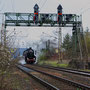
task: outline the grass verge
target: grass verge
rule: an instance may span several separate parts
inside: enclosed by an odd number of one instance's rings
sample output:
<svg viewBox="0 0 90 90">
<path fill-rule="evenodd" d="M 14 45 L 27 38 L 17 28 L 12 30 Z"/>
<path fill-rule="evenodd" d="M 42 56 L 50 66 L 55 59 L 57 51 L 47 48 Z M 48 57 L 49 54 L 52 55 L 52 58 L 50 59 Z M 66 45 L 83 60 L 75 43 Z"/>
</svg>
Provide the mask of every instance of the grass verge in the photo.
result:
<svg viewBox="0 0 90 90">
<path fill-rule="evenodd" d="M 59 63 L 57 62 L 59 61 L 42 61 L 38 62 L 38 64 L 43 65 L 44 64 L 45 65 L 49 65 L 57 67 L 64 67 L 64 68 L 68 67 L 68 64 L 63 62 Z"/>
</svg>

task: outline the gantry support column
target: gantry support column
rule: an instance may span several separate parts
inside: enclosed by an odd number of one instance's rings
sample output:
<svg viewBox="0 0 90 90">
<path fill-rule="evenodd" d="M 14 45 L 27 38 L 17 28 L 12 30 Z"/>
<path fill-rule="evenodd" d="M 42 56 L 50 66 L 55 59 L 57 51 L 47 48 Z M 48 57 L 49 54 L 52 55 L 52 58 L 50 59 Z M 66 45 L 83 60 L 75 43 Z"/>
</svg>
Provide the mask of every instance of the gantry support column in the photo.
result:
<svg viewBox="0 0 90 90">
<path fill-rule="evenodd" d="M 59 27 L 58 38 L 58 50 L 59 58 L 58 62 L 62 62 L 62 34 L 61 27 Z"/>
</svg>

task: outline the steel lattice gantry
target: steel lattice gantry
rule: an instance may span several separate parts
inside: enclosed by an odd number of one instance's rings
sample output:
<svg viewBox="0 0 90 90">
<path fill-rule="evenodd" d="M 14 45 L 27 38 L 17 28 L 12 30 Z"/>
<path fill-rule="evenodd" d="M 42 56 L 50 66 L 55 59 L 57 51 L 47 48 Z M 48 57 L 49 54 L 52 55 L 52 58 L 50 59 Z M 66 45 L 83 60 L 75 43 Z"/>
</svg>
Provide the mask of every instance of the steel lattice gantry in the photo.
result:
<svg viewBox="0 0 90 90">
<path fill-rule="evenodd" d="M 74 55 L 75 57 L 75 53 L 79 55 L 81 57 L 83 56 L 84 58 L 84 55 L 82 53 L 81 43 L 80 42 L 78 47 L 78 42 L 79 42 L 81 41 L 77 39 L 81 38 L 81 35 L 83 35 L 83 29 L 79 29 L 82 27 L 82 17 L 75 14 L 64 14 L 61 15 L 61 13 L 60 14 L 50 13 L 49 14 L 43 13 L 36 13 L 38 15 L 38 19 L 36 20 L 39 20 L 35 23 L 34 19 L 35 13 L 10 13 L 8 12 L 9 13 L 4 13 L 5 15 L 5 28 L 8 26 L 23 26 L 38 27 L 73 27 L 72 32 L 74 33 L 72 33 L 74 38 L 73 43 L 73 47 L 76 49 L 72 51 L 75 51 Z M 60 22 L 58 22 L 58 15 L 60 15 L 62 16 L 59 17 L 61 17 Z M 77 50 L 79 50 L 79 53 L 77 53 Z M 6 38 L 4 41 L 5 43 Z M 80 35 L 80 37 L 77 36 Z M 79 49 L 80 47 L 80 51 Z"/>
<path fill-rule="evenodd" d="M 82 21 L 81 23 L 81 17 L 75 14 L 62 14 L 62 20 L 59 26 L 58 24 L 58 20 L 57 22 L 58 15 L 54 13 L 44 14 L 46 13 L 39 13 L 38 16 L 38 21 L 36 24 L 33 19 L 34 15 L 34 13 L 5 13 L 5 26 L 34 26 L 35 28 L 35 26 L 50 27 L 59 27 L 57 26 L 62 27 L 73 27 L 73 24 L 76 24 L 81 25 Z"/>
<path fill-rule="evenodd" d="M 82 53 L 83 51 L 83 46 L 81 42 L 79 41 L 83 41 L 81 39 L 83 38 L 84 41 L 83 34 L 83 29 L 81 28 L 82 26 L 82 17 L 75 14 L 62 14 L 62 9 L 63 9 L 61 5 L 60 4 L 57 8 L 57 13 L 39 13 L 39 6 L 36 4 L 35 3 L 34 9 L 34 13 L 12 13 L 10 12 L 4 13 L 5 17 L 5 29 L 8 26 L 24 26 L 37 27 L 73 27 L 72 31 L 73 37 L 73 45 L 72 43 L 73 50 L 71 51 L 74 51 L 72 55 L 73 57 L 73 54 L 75 58 L 76 57 L 78 56 L 80 59 L 80 56 L 82 61 L 82 57 L 86 56 Z M 4 28 L 4 45 L 6 45 L 6 32 Z M 61 35 L 61 29 L 59 28 L 60 30 L 60 43 L 62 38 Z M 61 42 L 60 45 L 61 47 Z M 59 49 L 61 48 L 60 46 Z"/>
</svg>

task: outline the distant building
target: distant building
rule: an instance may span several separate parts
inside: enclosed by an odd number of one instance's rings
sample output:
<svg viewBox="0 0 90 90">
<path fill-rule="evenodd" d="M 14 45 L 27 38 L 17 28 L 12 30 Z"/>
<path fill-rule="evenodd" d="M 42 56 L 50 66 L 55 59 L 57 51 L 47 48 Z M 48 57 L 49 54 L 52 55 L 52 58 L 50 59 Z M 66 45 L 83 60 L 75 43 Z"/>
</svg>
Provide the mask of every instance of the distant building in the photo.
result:
<svg viewBox="0 0 90 90">
<path fill-rule="evenodd" d="M 15 58 L 17 58 L 19 56 L 23 56 L 23 51 L 24 51 L 28 48 L 17 48 L 15 52 L 12 53 L 12 57 Z"/>
</svg>

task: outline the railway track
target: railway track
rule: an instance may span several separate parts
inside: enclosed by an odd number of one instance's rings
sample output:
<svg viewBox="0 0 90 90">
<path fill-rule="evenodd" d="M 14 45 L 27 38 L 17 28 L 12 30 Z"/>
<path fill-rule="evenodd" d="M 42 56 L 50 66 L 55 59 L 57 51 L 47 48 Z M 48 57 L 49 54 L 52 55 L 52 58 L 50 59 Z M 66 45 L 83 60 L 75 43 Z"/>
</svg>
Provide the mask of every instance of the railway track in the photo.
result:
<svg viewBox="0 0 90 90">
<path fill-rule="evenodd" d="M 45 66 L 39 65 L 33 65 L 36 66 L 46 68 L 55 70 L 60 71 L 71 73 L 84 76 L 90 77 L 90 72 L 82 71 L 78 70 L 70 69 L 59 67 L 48 66 L 44 65 Z"/>
<path fill-rule="evenodd" d="M 71 80 L 64 78 L 54 75 L 48 73 L 43 71 L 38 70 L 34 68 L 22 65 L 23 66 L 31 69 L 35 71 L 43 74 L 51 77 L 60 81 L 64 83 L 64 85 L 67 84 L 68 86 L 75 87 L 75 88 L 73 89 L 68 89 L 71 90 L 77 90 L 75 89 L 76 88 L 80 88 L 78 89 L 85 90 L 90 90 L 90 86 L 85 85 Z M 67 88 L 66 90 L 68 90 Z M 63 89 L 62 88 L 62 90 L 63 90 Z"/>
<path fill-rule="evenodd" d="M 17 65 L 17 68 L 24 72 L 25 73 L 29 76 L 36 80 L 37 81 L 44 86 L 46 86 L 44 87 L 50 90 L 60 90 L 60 89 L 49 83 L 34 75 L 30 73 L 30 70 L 23 66 L 19 65 Z"/>
</svg>

